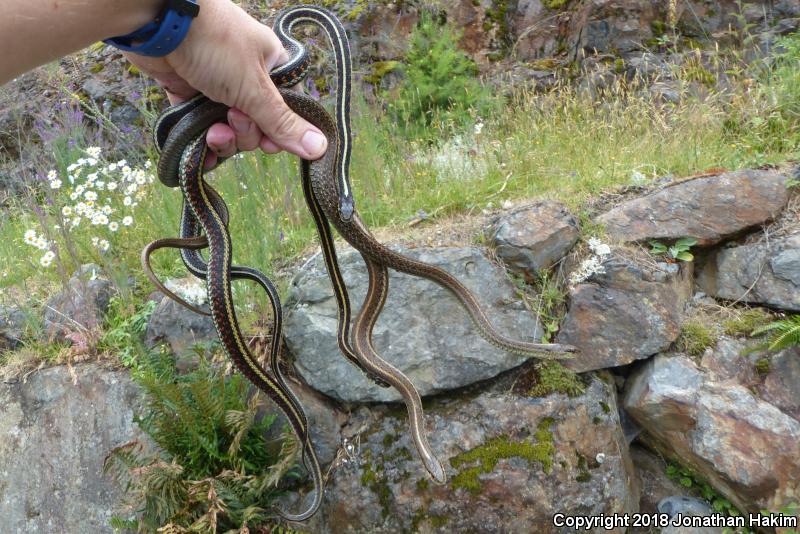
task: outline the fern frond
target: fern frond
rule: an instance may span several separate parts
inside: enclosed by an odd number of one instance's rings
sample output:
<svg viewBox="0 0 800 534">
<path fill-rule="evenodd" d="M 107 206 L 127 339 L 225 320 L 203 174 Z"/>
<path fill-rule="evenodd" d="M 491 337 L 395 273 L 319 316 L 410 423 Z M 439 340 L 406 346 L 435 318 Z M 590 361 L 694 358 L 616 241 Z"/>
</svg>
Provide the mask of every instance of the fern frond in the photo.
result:
<svg viewBox="0 0 800 534">
<path fill-rule="evenodd" d="M 751 335 L 755 336 L 768 334 L 768 339 L 757 346 L 760 349 L 765 349 L 771 351 L 779 351 L 791 347 L 800 345 L 800 315 L 796 315 L 786 319 L 773 322 L 755 329 Z"/>
</svg>

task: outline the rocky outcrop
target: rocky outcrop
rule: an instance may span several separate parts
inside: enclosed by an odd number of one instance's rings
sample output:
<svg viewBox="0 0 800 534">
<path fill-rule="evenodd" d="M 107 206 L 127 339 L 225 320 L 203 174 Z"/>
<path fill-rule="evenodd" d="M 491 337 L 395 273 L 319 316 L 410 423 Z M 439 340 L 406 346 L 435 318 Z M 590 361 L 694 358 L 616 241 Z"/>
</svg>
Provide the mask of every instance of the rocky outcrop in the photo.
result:
<svg viewBox="0 0 800 534">
<path fill-rule="evenodd" d="M 77 532 L 112 533 L 109 521 L 115 506 L 120 500 L 122 490 L 102 474 L 104 457 L 110 449 L 134 439 L 138 435 L 131 416 L 139 394 L 125 371 L 106 370 L 94 364 L 76 366 L 74 379 L 67 367 L 56 367 L 36 372 L 23 382 L 0 385 L 0 515 L 3 519 L 2 531 L 12 534 Z"/>
<path fill-rule="evenodd" d="M 764 305 L 785 310 L 800 311 L 800 234 L 770 241 L 763 241 L 720 249 L 710 253 L 698 275 L 698 285 L 709 295 L 723 299 L 740 301 Z"/>
<path fill-rule="evenodd" d="M 490 241 L 495 248 L 495 252 L 508 268 L 530 278 L 538 275 L 539 271 L 550 268 L 568 253 L 578 240 L 580 233 L 578 223 L 562 203 L 545 201 L 521 208 L 501 216 L 493 223 L 490 235 Z"/>
<path fill-rule="evenodd" d="M 145 342 L 148 347 L 154 347 L 163 343 L 175 354 L 183 358 L 191 357 L 194 347 L 218 341 L 217 333 L 212 320 L 209 316 L 200 315 L 169 298 L 158 293 L 159 301 L 148 321 L 145 333 Z M 188 302 L 208 311 L 207 294 L 204 281 L 192 277 L 170 280 L 165 281 L 166 287 L 183 298 Z"/>
<path fill-rule="evenodd" d="M 460 387 L 492 377 L 525 361 L 518 356 L 498 349 L 481 339 L 468 316 L 451 293 L 427 280 L 391 272 L 386 307 L 374 330 L 374 345 L 380 354 L 409 377 L 423 396 Z M 286 303 L 285 336 L 300 376 L 316 390 L 342 401 L 395 401 L 401 398 L 395 390 L 375 385 L 342 356 L 337 345 L 337 307 L 322 258 L 318 256 L 305 267 L 292 282 Z M 535 318 L 518 299 L 502 268 L 491 262 L 476 248 L 419 248 L 400 252 L 447 270 L 475 293 L 490 319 L 499 330 L 512 338 L 531 341 L 539 338 L 541 330 Z M 339 255 L 340 264 L 354 310 L 363 301 L 368 283 L 366 270 L 358 252 L 348 250 Z"/>
<path fill-rule="evenodd" d="M 788 200 L 785 175 L 774 171 L 742 170 L 723 174 L 698 178 L 671 184 L 647 195 L 624 202 L 599 217 L 598 221 L 604 225 L 610 237 L 621 242 L 633 242 L 651 240 L 674 240 L 685 237 L 692 237 L 698 239 L 698 245 L 711 245 L 775 218 L 785 206 Z"/>
<path fill-rule="evenodd" d="M 392 532 L 403 531 L 444 532 L 535 532 L 543 534 L 562 532 L 553 526 L 552 517 L 557 511 L 580 510 L 588 515 L 635 512 L 638 507 L 638 487 L 619 422 L 613 385 L 593 376 L 584 394 L 574 399 L 557 393 L 544 398 L 532 398 L 509 393 L 509 384 L 476 395 L 438 398 L 427 410 L 427 429 L 433 450 L 446 467 L 449 481 L 441 486 L 432 483 L 423 469 L 408 435 L 405 415 L 392 411 L 350 430 L 360 430 L 360 445 L 354 461 L 333 471 L 322 510 L 307 527 L 313 532 Z"/>
<path fill-rule="evenodd" d="M 643 436 L 647 444 L 693 470 L 743 512 L 757 513 L 764 508 L 775 512 L 795 498 L 795 489 L 800 481 L 800 421 L 770 402 L 736 379 L 714 370 L 723 367 L 712 363 L 716 358 L 713 352 L 699 365 L 682 354 L 661 354 L 646 363 L 627 381 L 624 402 L 625 410 L 647 431 Z"/>
<path fill-rule="evenodd" d="M 679 335 L 685 306 L 691 294 L 692 280 L 692 265 L 685 263 L 657 263 L 643 256 L 623 257 L 616 253 L 602 263 L 605 272 L 595 274 L 585 283 L 581 283 L 572 289 L 569 296 L 569 309 L 558 336 L 559 342 L 574 345 L 581 351 L 573 360 L 566 361 L 565 365 L 578 372 L 624 365 L 666 350 Z"/>
<path fill-rule="evenodd" d="M 72 334 L 80 335 L 87 330 L 94 331 L 99 329 L 109 306 L 111 298 L 115 292 L 115 288 L 112 282 L 103 275 L 100 267 L 94 264 L 85 264 L 69 280 L 65 289 L 55 295 L 47 301 L 44 311 L 44 328 L 48 341 L 67 341 Z"/>
</svg>

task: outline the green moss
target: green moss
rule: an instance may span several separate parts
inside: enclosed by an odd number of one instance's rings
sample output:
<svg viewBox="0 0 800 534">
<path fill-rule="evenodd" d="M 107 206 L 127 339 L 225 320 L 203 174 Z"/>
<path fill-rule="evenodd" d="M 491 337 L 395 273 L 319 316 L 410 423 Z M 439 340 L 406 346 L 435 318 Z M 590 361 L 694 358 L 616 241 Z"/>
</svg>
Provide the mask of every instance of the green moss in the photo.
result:
<svg viewBox="0 0 800 534">
<path fill-rule="evenodd" d="M 576 476 L 575 480 L 579 482 L 587 482 L 591 480 L 591 474 L 587 471 L 582 471 Z"/>
<path fill-rule="evenodd" d="M 770 365 L 770 360 L 767 358 L 760 358 L 755 364 L 755 368 L 758 374 L 762 377 L 766 377 L 769 373 L 771 368 Z"/>
<path fill-rule="evenodd" d="M 391 60 L 385 61 L 373 62 L 370 66 L 370 73 L 364 76 L 363 79 L 367 82 L 377 86 L 386 75 L 399 69 L 401 65 L 400 61 Z"/>
<path fill-rule="evenodd" d="M 664 35 L 668 31 L 668 26 L 666 22 L 661 20 L 653 20 L 650 24 L 651 30 L 654 36 L 657 37 Z"/>
<path fill-rule="evenodd" d="M 611 409 L 609 405 L 605 402 L 603 401 L 599 401 L 599 404 L 602 410 L 605 414 L 607 414 L 611 413 Z"/>
<path fill-rule="evenodd" d="M 553 10 L 559 9 L 565 7 L 569 2 L 569 0 L 543 0 L 542 4 L 547 8 Z"/>
<path fill-rule="evenodd" d="M 101 63 L 96 63 L 89 68 L 90 72 L 95 73 L 95 74 L 100 72 L 104 69 L 104 65 Z"/>
<path fill-rule="evenodd" d="M 484 31 L 489 31 L 496 27 L 496 38 L 503 50 L 508 50 L 513 43 L 513 41 L 508 23 L 508 0 L 494 0 L 490 8 L 486 10 L 486 20 L 483 25 Z"/>
<path fill-rule="evenodd" d="M 598 425 L 602 423 L 602 419 L 598 416 L 594 416 L 592 420 L 592 422 L 594 425 Z"/>
<path fill-rule="evenodd" d="M 688 354 L 694 356 L 699 356 L 703 354 L 707 348 L 714 346 L 717 341 L 717 337 L 714 331 L 706 324 L 697 320 L 689 320 L 684 323 L 678 343 L 681 349 Z"/>
<path fill-rule="evenodd" d="M 430 516 L 430 523 L 433 528 L 439 528 L 443 527 L 448 523 L 450 519 L 449 515 L 445 514 L 440 516 Z"/>
<path fill-rule="evenodd" d="M 557 69 L 560 65 L 559 59 L 553 58 L 542 58 L 530 62 L 531 67 L 536 70 L 540 70 L 549 71 Z"/>
<path fill-rule="evenodd" d="M 622 74 L 625 70 L 625 63 L 623 59 L 621 58 L 617 58 L 614 62 L 614 72 L 617 74 Z"/>
<path fill-rule="evenodd" d="M 426 478 L 422 478 L 417 481 L 416 486 L 419 491 L 424 491 L 428 489 L 429 487 L 429 482 Z"/>
<path fill-rule="evenodd" d="M 757 328 L 766 325 L 772 320 L 772 316 L 767 312 L 760 308 L 753 308 L 745 311 L 739 314 L 735 317 L 722 322 L 723 331 L 728 335 L 735 336 L 748 336 Z"/>
<path fill-rule="evenodd" d="M 566 394 L 570 397 L 576 397 L 582 395 L 585 391 L 585 386 L 576 373 L 566 368 L 557 361 L 549 361 L 537 366 L 538 383 L 528 391 L 528 395 L 532 397 L 541 397 L 556 393 Z"/>
<path fill-rule="evenodd" d="M 397 436 L 389 433 L 388 433 L 386 434 L 385 434 L 382 440 L 383 446 L 387 448 L 389 447 L 397 441 Z"/>
<path fill-rule="evenodd" d="M 363 465 L 362 472 L 363 470 L 360 480 L 361 484 L 365 486 L 369 486 L 378 482 L 376 471 L 373 470 L 371 462 L 367 462 Z"/>
<path fill-rule="evenodd" d="M 506 459 L 514 457 L 524 458 L 530 462 L 540 462 L 546 474 L 551 471 L 555 449 L 553 442 L 553 437 L 550 427 L 555 421 L 550 418 L 545 418 L 540 422 L 534 435 L 536 443 L 527 440 L 519 441 L 513 441 L 507 436 L 500 436 L 492 439 L 482 445 L 458 455 L 450 460 L 451 466 L 457 469 L 463 467 L 467 464 L 478 463 L 478 466 L 470 466 L 463 469 L 451 479 L 451 487 L 455 489 L 462 488 L 474 494 L 480 493 L 482 488 L 478 475 L 491 473 L 500 459 Z"/>
<path fill-rule="evenodd" d="M 126 69 L 128 73 L 134 76 L 141 74 L 141 72 L 138 67 L 132 64 L 130 64 Z"/>
</svg>

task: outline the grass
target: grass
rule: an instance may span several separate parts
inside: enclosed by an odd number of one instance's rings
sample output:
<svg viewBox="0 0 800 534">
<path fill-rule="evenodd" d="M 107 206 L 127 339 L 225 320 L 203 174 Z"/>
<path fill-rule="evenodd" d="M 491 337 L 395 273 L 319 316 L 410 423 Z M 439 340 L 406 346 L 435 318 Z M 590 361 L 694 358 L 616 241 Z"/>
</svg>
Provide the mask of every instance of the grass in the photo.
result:
<svg viewBox="0 0 800 534">
<path fill-rule="evenodd" d="M 753 80 L 744 70 L 727 94 L 711 94 L 702 101 L 685 93 L 679 104 L 663 105 L 632 84 L 619 81 L 591 96 L 565 81 L 545 95 L 520 90 L 491 117 L 472 118 L 480 127 L 454 127 L 445 114 L 433 117 L 425 140 L 403 138 L 389 115 L 357 95 L 353 112 L 354 142 L 352 176 L 358 210 L 369 227 L 399 228 L 422 209 L 432 221 L 452 215 L 476 213 L 507 200 L 540 197 L 559 199 L 583 218 L 582 205 L 592 196 L 614 187 L 667 175 L 682 176 L 713 168 L 733 169 L 780 162 L 797 157 L 798 139 L 795 98 L 800 67 L 795 63 L 775 59 L 770 75 Z M 40 184 L 34 184 L 25 198 L 17 199 L 0 223 L 0 286 L 4 302 L 26 298 L 41 302 L 81 263 L 94 260 L 104 266 L 131 293 L 128 297 L 139 300 L 152 289 L 142 275 L 138 257 L 142 246 L 153 239 L 176 234 L 181 204 L 180 194 L 154 182 L 137 208 L 136 225 L 111 238 L 111 251 L 103 255 L 88 244 L 92 232 L 77 233 L 71 238 L 73 253 L 67 254 L 65 238 L 53 235 L 60 249 L 59 262 L 44 270 L 21 244 L 24 231 L 38 226 L 43 214 L 53 213 Z M 249 152 L 226 163 L 209 179 L 231 208 L 235 263 L 257 267 L 274 276 L 298 261 L 316 241 L 313 223 L 304 205 L 295 158 L 285 155 L 273 157 Z M 51 143 L 52 153 L 38 165 L 42 175 L 50 168 L 64 169 L 98 135 L 87 127 L 63 120 Z M 155 270 L 163 277 L 184 275 L 177 254 L 164 251 L 154 255 Z M 264 301 L 255 290 L 236 288 L 245 301 L 241 312 L 259 314 L 265 311 Z M 124 280 L 132 275 L 137 283 L 129 287 Z M 142 164 L 133 152 L 128 159 Z"/>
</svg>

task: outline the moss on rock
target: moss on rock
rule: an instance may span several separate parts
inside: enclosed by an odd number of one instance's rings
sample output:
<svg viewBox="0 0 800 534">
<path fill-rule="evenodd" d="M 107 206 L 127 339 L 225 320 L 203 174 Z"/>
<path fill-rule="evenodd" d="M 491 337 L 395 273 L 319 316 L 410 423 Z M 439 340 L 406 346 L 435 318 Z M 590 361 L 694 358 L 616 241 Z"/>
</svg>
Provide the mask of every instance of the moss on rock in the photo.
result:
<svg viewBox="0 0 800 534">
<path fill-rule="evenodd" d="M 572 398 L 582 395 L 585 391 L 586 386 L 575 372 L 565 367 L 556 361 L 549 361 L 539 365 L 536 369 L 539 382 L 528 391 L 528 395 L 532 397 L 541 397 L 549 395 L 553 393 L 560 393 L 565 394 Z"/>
<path fill-rule="evenodd" d="M 480 493 L 482 489 L 479 475 L 491 473 L 500 459 L 508 459 L 514 457 L 524 458 L 530 462 L 540 462 L 545 473 L 551 472 L 555 449 L 553 435 L 550 429 L 555 420 L 549 418 L 545 418 L 540 422 L 534 435 L 536 442 L 532 442 L 528 440 L 514 441 L 508 436 L 500 436 L 491 439 L 484 444 L 458 455 L 450 460 L 451 466 L 457 469 L 465 467 L 451 479 L 451 487 L 455 489 L 462 488 L 474 494 Z M 476 462 L 479 465 L 466 467 L 465 466 Z"/>
</svg>

